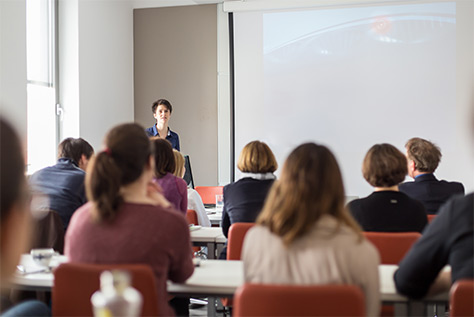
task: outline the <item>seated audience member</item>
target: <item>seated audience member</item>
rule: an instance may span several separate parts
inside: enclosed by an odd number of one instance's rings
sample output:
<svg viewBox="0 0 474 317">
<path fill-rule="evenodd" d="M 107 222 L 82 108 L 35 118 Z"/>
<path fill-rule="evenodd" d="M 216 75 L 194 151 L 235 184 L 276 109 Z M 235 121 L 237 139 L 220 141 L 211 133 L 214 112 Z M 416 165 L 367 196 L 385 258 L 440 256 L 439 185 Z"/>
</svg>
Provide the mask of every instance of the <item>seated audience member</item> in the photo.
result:
<svg viewBox="0 0 474 317">
<path fill-rule="evenodd" d="M 152 138 L 155 152 L 155 182 L 160 185 L 163 190 L 163 193 L 166 199 L 173 204 L 176 209 L 181 211 L 185 216 L 188 204 L 187 191 L 187 183 L 180 177 L 175 176 L 174 174 L 176 167 L 175 157 L 173 153 L 173 149 L 167 140 L 158 138 Z"/>
<path fill-rule="evenodd" d="M 9 280 L 20 260 L 21 253 L 27 251 L 29 238 L 31 214 L 29 208 L 29 198 L 24 168 L 25 162 L 22 153 L 21 144 L 18 136 L 11 126 L 4 119 L 0 117 L 0 202 L 1 205 L 0 216 L 0 284 L 4 290 L 8 286 Z M 0 306 L 1 316 L 51 316 L 50 309 L 43 303 L 35 300 L 31 300 L 16 305 L 5 310 L 7 307 Z"/>
<path fill-rule="evenodd" d="M 74 212 L 87 201 L 84 187 L 85 171 L 89 161 L 94 152 L 92 147 L 88 142 L 81 138 L 67 138 L 60 143 L 58 149 L 58 159 L 57 164 L 40 170 L 33 174 L 30 178 L 29 182 L 35 192 L 47 195 L 49 199 L 49 209 L 58 213 L 64 225 L 64 230 L 67 229 L 70 219 Z"/>
<path fill-rule="evenodd" d="M 241 179 L 234 183 L 227 185 L 223 188 L 224 204 L 222 215 L 222 229 L 223 233 L 227 238 L 230 226 L 234 223 L 243 222 L 255 222 L 262 208 L 268 193 L 275 179 L 274 173 L 278 166 L 273 153 L 266 143 L 258 141 L 252 141 L 243 147 L 238 160 L 237 167 L 242 173 Z M 225 259 L 227 250 L 225 246 L 220 256 L 221 259 Z"/>
<path fill-rule="evenodd" d="M 390 232 L 422 232 L 427 223 L 427 216 L 424 207 L 420 202 L 409 197 L 398 190 L 398 184 L 403 181 L 407 173 L 406 159 L 400 151 L 390 144 L 376 144 L 369 150 L 364 159 L 362 169 L 363 176 L 369 184 L 375 188 L 373 193 L 367 197 L 351 201 L 348 206 L 353 216 L 365 231 Z"/>
<path fill-rule="evenodd" d="M 288 157 L 283 167 L 280 179 L 276 181 L 269 194 L 262 211 L 257 220 L 257 225 L 248 231 L 244 241 L 243 250 L 244 271 L 245 281 L 250 283 L 307 285 L 322 284 L 353 284 L 361 287 L 365 295 L 367 316 L 378 316 L 380 307 L 378 269 L 380 258 L 374 246 L 364 239 L 357 224 L 344 207 L 345 197 L 342 176 L 335 157 L 326 147 L 310 143 L 306 143 L 297 147 Z"/>
<path fill-rule="evenodd" d="M 188 225 L 186 221 L 157 190 L 157 186 L 152 181 L 154 173 L 154 161 L 151 144 L 143 128 L 136 124 L 122 124 L 110 130 L 105 139 L 105 150 L 97 154 L 92 160 L 86 180 L 86 189 L 89 202 L 76 211 L 71 220 L 70 226 L 66 234 L 65 253 L 71 262 L 108 264 L 125 263 L 141 263 L 150 265 L 155 274 L 158 293 L 157 302 L 161 316 L 175 315 L 167 301 L 168 297 L 166 287 L 167 280 L 183 282 L 191 275 L 194 269 L 191 256 L 192 252 Z"/>
<path fill-rule="evenodd" d="M 433 174 L 438 166 L 442 156 L 439 147 L 429 141 L 419 138 L 412 138 L 405 144 L 408 164 L 408 175 L 414 179 L 414 182 L 407 182 L 399 185 L 400 191 L 415 199 L 420 200 L 429 214 L 436 214 L 440 206 L 455 194 L 464 195 L 464 186 L 458 182 L 450 182 L 443 180 L 438 180 Z"/>
<path fill-rule="evenodd" d="M 464 197 L 456 197 L 451 199 L 440 208 L 437 216 L 425 230 L 422 237 L 418 240 L 400 263 L 399 267 L 394 276 L 395 284 L 398 292 L 412 298 L 419 299 L 430 293 L 449 290 L 451 284 L 461 279 L 474 279 L 474 225 L 473 221 L 474 209 L 474 192 Z M 451 266 L 451 272 L 441 271 L 446 264 Z"/>
<path fill-rule="evenodd" d="M 197 215 L 199 225 L 205 227 L 210 227 L 211 225 L 210 221 L 205 210 L 205 208 L 201 198 L 198 192 L 191 188 L 187 188 L 188 200 L 188 205 L 187 209 L 191 210 L 195 210 Z M 175 158 L 176 166 L 175 172 L 173 174 L 178 177 L 183 178 L 185 174 L 185 160 L 182 154 L 178 150 L 173 149 L 173 153 Z"/>
</svg>

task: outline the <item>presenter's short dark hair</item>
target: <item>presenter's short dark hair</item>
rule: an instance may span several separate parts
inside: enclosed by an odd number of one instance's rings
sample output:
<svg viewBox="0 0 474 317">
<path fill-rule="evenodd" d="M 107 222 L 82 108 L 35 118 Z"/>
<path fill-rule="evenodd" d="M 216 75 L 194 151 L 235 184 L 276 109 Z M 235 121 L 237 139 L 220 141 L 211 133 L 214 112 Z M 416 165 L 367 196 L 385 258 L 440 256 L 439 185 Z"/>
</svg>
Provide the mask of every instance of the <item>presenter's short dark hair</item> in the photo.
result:
<svg viewBox="0 0 474 317">
<path fill-rule="evenodd" d="M 416 170 L 422 172 L 426 172 L 433 173 L 438 166 L 442 156 L 440 148 L 433 143 L 424 139 L 415 137 L 409 140 L 408 141 L 405 146 L 407 150 L 407 155 L 409 159 L 414 161 Z"/>
<path fill-rule="evenodd" d="M 168 109 L 171 114 L 172 112 L 172 106 L 170 102 L 168 100 L 164 99 L 160 99 L 154 102 L 153 101 L 152 108 L 152 113 L 155 114 L 156 110 L 160 104 L 164 106 Z"/>
<path fill-rule="evenodd" d="M 78 165 L 81 159 L 82 155 L 85 155 L 87 159 L 90 159 L 94 152 L 93 148 L 88 142 L 81 138 L 66 138 L 59 144 L 58 149 L 58 158 L 68 158 L 72 160 Z"/>
<path fill-rule="evenodd" d="M 397 185 L 403 181 L 408 171 L 406 157 L 397 148 L 392 145 L 384 143 L 385 144 L 377 144 L 371 147 L 364 158 L 362 169 L 363 176 L 370 185 L 374 187 L 389 187 Z"/>
</svg>

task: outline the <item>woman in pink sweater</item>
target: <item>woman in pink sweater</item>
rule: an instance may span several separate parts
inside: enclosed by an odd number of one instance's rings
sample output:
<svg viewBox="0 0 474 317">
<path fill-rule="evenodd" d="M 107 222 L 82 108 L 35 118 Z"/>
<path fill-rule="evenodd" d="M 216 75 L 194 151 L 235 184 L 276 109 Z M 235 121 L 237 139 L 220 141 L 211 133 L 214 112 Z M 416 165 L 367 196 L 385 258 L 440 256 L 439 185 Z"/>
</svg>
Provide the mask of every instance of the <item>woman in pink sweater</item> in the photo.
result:
<svg viewBox="0 0 474 317">
<path fill-rule="evenodd" d="M 157 186 L 152 183 L 154 172 L 154 162 L 151 144 L 142 127 L 136 124 L 123 124 L 112 129 L 107 135 L 105 141 L 106 149 L 96 155 L 89 166 L 86 178 L 86 189 L 89 202 L 75 212 L 66 234 L 65 253 L 71 262 L 115 264 L 143 263 L 151 266 L 155 274 L 158 296 L 157 301 L 160 315 L 175 315 L 167 300 L 166 281 L 184 282 L 193 272 L 192 255 L 189 231 L 186 221 L 157 190 Z"/>
<path fill-rule="evenodd" d="M 155 177 L 154 181 L 162 187 L 163 194 L 168 201 L 172 203 L 177 210 L 181 211 L 184 216 L 186 214 L 188 202 L 187 189 L 187 183 L 180 177 L 173 175 L 175 171 L 176 167 L 175 159 L 171 145 L 166 139 L 157 137 L 152 139 L 155 152 Z"/>
</svg>

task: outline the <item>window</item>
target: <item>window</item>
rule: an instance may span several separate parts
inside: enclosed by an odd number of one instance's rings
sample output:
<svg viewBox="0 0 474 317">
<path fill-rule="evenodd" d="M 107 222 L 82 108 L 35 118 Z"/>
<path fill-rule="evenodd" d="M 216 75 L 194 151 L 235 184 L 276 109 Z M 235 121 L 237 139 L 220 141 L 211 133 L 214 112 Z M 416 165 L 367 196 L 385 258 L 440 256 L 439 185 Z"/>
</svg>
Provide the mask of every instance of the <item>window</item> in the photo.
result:
<svg viewBox="0 0 474 317">
<path fill-rule="evenodd" d="M 46 166 L 54 164 L 56 157 L 56 149 L 58 142 L 58 119 L 56 113 L 57 87 L 56 64 L 56 39 L 55 16 L 56 0 L 26 0 L 27 39 L 27 138 L 28 142 L 27 151 L 28 173 L 30 174 Z"/>
</svg>

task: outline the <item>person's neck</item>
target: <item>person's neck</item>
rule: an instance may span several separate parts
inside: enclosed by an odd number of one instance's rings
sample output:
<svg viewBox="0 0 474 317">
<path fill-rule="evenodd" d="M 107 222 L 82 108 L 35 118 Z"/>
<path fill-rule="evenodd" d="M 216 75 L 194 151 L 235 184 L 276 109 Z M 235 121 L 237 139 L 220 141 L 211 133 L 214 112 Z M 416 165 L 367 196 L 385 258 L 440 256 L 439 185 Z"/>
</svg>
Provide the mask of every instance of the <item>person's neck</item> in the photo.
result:
<svg viewBox="0 0 474 317">
<path fill-rule="evenodd" d="M 150 200 L 147 194 L 147 186 L 150 179 L 150 175 L 146 171 L 142 173 L 139 179 L 127 185 L 120 187 L 120 191 L 124 201 L 130 203 L 150 203 Z"/>
<path fill-rule="evenodd" d="M 422 172 L 415 170 L 413 173 L 413 178 L 414 178 L 420 175 L 429 174 L 433 174 L 429 172 Z"/>
<path fill-rule="evenodd" d="M 398 185 L 393 185 L 395 186 L 387 187 L 375 187 L 374 190 L 375 192 L 386 191 L 399 191 Z"/>
<path fill-rule="evenodd" d="M 158 123 L 156 124 L 158 132 L 161 132 L 165 133 L 166 134 L 162 136 L 161 133 L 160 134 L 160 136 L 165 137 L 166 137 L 166 135 L 168 131 L 168 124 L 166 123 L 160 123 L 156 122 Z"/>
</svg>

